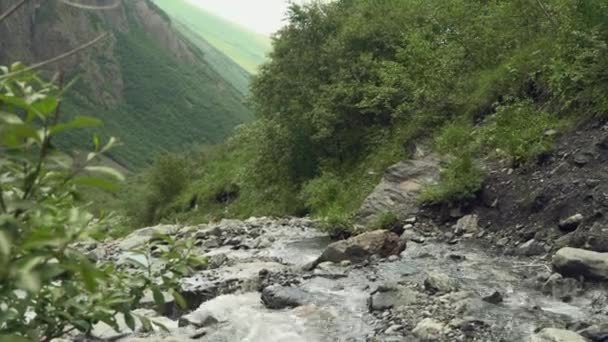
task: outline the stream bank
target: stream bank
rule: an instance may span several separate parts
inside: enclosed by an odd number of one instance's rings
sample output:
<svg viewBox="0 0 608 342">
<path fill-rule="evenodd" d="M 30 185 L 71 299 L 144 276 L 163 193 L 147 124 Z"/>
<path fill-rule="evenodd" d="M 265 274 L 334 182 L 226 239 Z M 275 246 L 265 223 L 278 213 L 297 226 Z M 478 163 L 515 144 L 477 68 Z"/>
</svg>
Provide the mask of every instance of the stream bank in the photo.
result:
<svg viewBox="0 0 608 342">
<path fill-rule="evenodd" d="M 608 287 L 605 282 L 563 277 L 553 272 L 552 255 L 518 256 L 500 254 L 494 251 L 487 240 L 473 237 L 446 241 L 444 232 L 437 231 L 433 225 L 419 222 L 412 225 L 416 230 L 406 230 L 397 243 L 388 231 L 384 242 L 408 244 L 400 254 L 371 254 L 367 257 L 336 262 L 313 262 L 326 252 L 331 241 L 316 229 L 313 220 L 292 218 L 284 219 L 255 218 L 244 221 L 226 220 L 219 223 L 192 227 L 160 226 L 137 231 L 124 239 L 97 246 L 92 252 L 98 258 L 120 260 L 128 256 L 128 248 L 146 241 L 154 231 L 198 238 L 198 253 L 208 256 L 211 268 L 182 280 L 183 292 L 189 300 L 189 312 L 168 311 L 164 317 L 149 310 L 143 312 L 166 325 L 171 332 L 133 333 L 125 329 L 119 332 L 100 326 L 93 332 L 94 336 L 107 340 L 121 341 L 304 341 L 572 341 L 570 332 L 585 341 L 605 341 L 608 336 Z M 383 242 L 371 247 L 385 252 L 388 246 Z"/>
</svg>

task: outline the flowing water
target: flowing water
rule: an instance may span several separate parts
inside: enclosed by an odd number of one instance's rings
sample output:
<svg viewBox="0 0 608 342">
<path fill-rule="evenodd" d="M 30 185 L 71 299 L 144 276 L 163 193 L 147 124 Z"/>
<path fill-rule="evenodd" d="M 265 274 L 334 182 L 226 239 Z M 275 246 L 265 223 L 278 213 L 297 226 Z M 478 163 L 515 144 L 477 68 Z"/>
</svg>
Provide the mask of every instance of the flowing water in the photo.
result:
<svg viewBox="0 0 608 342">
<path fill-rule="evenodd" d="M 269 310 L 262 305 L 259 292 L 222 295 L 202 304 L 198 310 L 209 312 L 221 322 L 202 340 L 215 341 L 244 341 L 248 342 L 299 341 L 364 341 L 374 334 L 374 326 L 378 320 L 368 312 L 367 299 L 372 289 L 385 282 L 423 282 L 428 271 L 436 271 L 446 274 L 458 281 L 460 288 L 475 292 L 481 295 L 499 291 L 506 297 L 502 304 L 484 306 L 478 317 L 491 324 L 497 341 L 523 341 L 537 327 L 547 322 L 571 321 L 582 320 L 589 316 L 590 298 L 580 297 L 568 303 L 546 296 L 526 285 L 526 279 L 538 273 L 547 271 L 546 266 L 538 261 L 492 256 L 479 246 L 461 244 L 452 246 L 439 243 L 429 243 L 422 245 L 411 243 L 397 262 L 382 262 L 361 268 L 349 268 L 348 272 L 337 266 L 324 272 L 331 276 L 306 276 L 298 287 L 313 295 L 312 303 L 295 309 Z M 251 259 L 258 257 L 276 257 L 298 269 L 318 256 L 330 241 L 317 233 L 301 230 L 297 231 L 274 231 L 274 243 L 268 248 L 254 252 L 248 251 L 229 252 L 229 256 Z M 235 272 L 227 268 L 226 273 Z"/>
<path fill-rule="evenodd" d="M 574 297 L 567 303 L 542 293 L 531 285 L 536 274 L 551 272 L 542 260 L 517 258 L 494 255 L 486 246 L 463 243 L 451 245 L 430 241 L 424 244 L 410 243 L 397 261 L 380 260 L 365 266 L 347 267 L 322 264 L 313 272 L 302 272 L 302 266 L 316 259 L 330 242 L 327 237 L 304 224 L 265 223 L 253 236 L 248 228 L 235 234 L 245 239 L 265 239 L 263 246 L 252 248 L 217 247 L 207 252 L 208 256 L 226 255 L 230 262 L 215 270 L 206 271 L 184 280 L 185 287 L 210 287 L 218 284 L 238 284 L 236 289 L 211 295 L 196 311 L 210 313 L 220 322 L 207 328 L 196 340 L 218 342 L 251 342 L 418 341 L 409 334 L 414 325 L 428 315 L 426 308 L 416 307 L 410 325 L 404 325 L 396 335 L 385 334 L 386 324 L 387 313 L 369 313 L 368 299 L 373 290 L 384 284 L 400 284 L 418 289 L 418 293 L 424 293 L 423 283 L 429 272 L 438 272 L 453 278 L 461 289 L 477 295 L 479 305 L 466 313 L 488 324 L 491 331 L 486 339 L 474 341 L 493 341 L 516 342 L 525 341 L 538 327 L 563 326 L 568 322 L 585 321 L 594 313 L 594 297 L 607 295 L 600 290 L 588 291 L 583 295 Z M 297 279 L 296 286 L 310 295 L 309 303 L 293 309 L 269 310 L 263 305 L 257 287 L 247 285 L 250 279 L 258 279 L 267 269 L 271 275 L 270 283 L 282 281 L 281 274 Z M 180 327 L 167 336 L 159 336 L 160 341 L 189 341 L 193 331 Z M 497 305 L 482 302 L 480 298 L 495 291 L 502 293 L 505 301 Z M 455 299 L 424 294 L 424 298 L 448 302 Z"/>
</svg>

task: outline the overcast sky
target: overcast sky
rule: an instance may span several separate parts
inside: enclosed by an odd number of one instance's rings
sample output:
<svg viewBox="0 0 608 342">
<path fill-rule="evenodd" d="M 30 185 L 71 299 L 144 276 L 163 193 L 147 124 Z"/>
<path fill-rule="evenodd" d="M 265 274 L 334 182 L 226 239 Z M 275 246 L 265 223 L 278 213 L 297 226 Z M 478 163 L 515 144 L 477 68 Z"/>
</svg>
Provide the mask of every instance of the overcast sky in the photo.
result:
<svg viewBox="0 0 608 342">
<path fill-rule="evenodd" d="M 283 20 L 288 6 L 288 0 L 187 0 L 213 13 L 260 33 L 268 35 L 275 32 L 284 24 Z"/>
</svg>

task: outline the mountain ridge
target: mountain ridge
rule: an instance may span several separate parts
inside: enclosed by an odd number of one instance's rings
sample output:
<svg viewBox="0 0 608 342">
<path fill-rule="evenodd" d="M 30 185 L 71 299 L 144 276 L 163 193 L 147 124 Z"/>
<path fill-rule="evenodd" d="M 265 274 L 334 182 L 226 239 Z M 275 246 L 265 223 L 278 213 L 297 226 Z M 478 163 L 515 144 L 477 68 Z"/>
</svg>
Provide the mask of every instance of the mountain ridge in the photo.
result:
<svg viewBox="0 0 608 342">
<path fill-rule="evenodd" d="M 88 11 L 71 7 L 58 2 L 35 0 L 27 3 L 5 22 L 0 23 L 0 36 L 6 37 L 0 44 L 0 65 L 20 61 L 29 64 L 49 59 L 77 47 L 104 32 L 110 32 L 109 38 L 91 48 L 42 70 L 47 77 L 60 70 L 64 70 L 66 81 L 79 78 L 64 100 L 63 110 L 66 116 L 82 114 L 96 116 L 104 121 L 105 126 L 95 131 L 103 136 L 117 136 L 124 145 L 114 151 L 111 156 L 117 162 L 130 168 L 138 168 L 149 164 L 156 154 L 185 148 L 190 145 L 219 143 L 232 133 L 234 127 L 252 119 L 253 115 L 246 105 L 243 91 L 236 88 L 213 68 L 202 51 L 175 28 L 169 16 L 150 0 L 139 0 L 121 2 L 118 8 L 105 11 Z M 71 133 L 56 143 L 62 148 L 72 148 L 86 146 L 93 131 Z M 0 3 L 1 12 L 17 1 Z"/>
</svg>

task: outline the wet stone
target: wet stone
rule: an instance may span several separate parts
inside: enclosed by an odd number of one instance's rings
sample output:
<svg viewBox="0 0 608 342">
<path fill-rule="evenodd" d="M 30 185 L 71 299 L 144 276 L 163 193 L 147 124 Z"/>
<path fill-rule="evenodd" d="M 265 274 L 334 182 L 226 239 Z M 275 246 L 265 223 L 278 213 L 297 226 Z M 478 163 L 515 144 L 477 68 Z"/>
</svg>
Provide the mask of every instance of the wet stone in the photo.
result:
<svg viewBox="0 0 608 342">
<path fill-rule="evenodd" d="M 263 289 L 261 297 L 264 305 L 270 309 L 276 309 L 291 308 L 303 305 L 309 303 L 311 300 L 311 296 L 306 292 L 297 288 L 278 286 L 270 286 Z"/>
<path fill-rule="evenodd" d="M 503 295 L 498 291 L 494 291 L 493 293 L 489 295 L 482 298 L 483 300 L 484 301 L 493 304 L 499 304 L 503 302 Z"/>
</svg>

